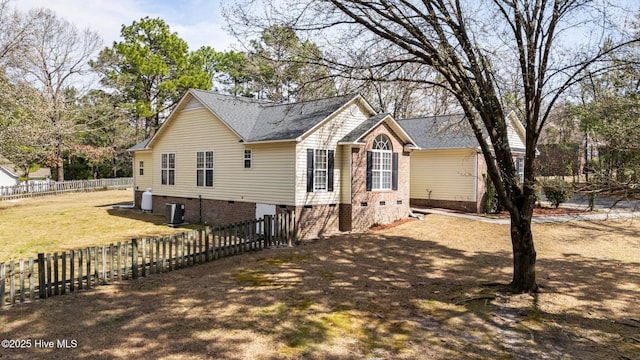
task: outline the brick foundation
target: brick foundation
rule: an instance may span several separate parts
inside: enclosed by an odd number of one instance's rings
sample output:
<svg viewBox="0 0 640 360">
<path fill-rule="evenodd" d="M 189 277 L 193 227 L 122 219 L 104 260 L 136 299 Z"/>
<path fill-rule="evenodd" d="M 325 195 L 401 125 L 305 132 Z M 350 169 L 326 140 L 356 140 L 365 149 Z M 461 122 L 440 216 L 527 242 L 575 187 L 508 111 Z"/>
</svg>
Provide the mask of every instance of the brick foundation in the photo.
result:
<svg viewBox="0 0 640 360">
<path fill-rule="evenodd" d="M 339 231 L 351 231 L 353 227 L 352 224 L 352 204 L 339 204 Z"/>
<path fill-rule="evenodd" d="M 429 208 L 439 208 L 448 209 L 466 212 L 475 213 L 479 212 L 478 205 L 476 202 L 468 201 L 437 200 L 420 199 L 416 199 L 412 198 L 410 201 L 412 207 Z"/>
<path fill-rule="evenodd" d="M 175 197 L 154 195 L 152 203 L 154 214 L 165 214 L 166 203 L 176 203 L 185 205 L 185 221 L 192 223 L 200 223 L 212 225 L 221 225 L 251 220 L 255 220 L 256 208 L 256 203 L 240 202 L 232 202 L 224 200 L 219 200 L 192 198 Z M 137 202 L 135 207 L 139 208 Z"/>
</svg>

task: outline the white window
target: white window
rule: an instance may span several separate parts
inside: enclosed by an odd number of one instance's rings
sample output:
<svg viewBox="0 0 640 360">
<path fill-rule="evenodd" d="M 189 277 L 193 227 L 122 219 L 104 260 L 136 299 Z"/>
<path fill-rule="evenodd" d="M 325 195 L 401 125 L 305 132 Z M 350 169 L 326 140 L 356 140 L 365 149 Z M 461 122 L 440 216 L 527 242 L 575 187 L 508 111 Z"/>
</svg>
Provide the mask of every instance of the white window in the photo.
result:
<svg viewBox="0 0 640 360">
<path fill-rule="evenodd" d="M 252 149 L 245 149 L 244 152 L 244 168 L 247 169 L 251 169 L 252 167 Z"/>
<path fill-rule="evenodd" d="M 175 153 L 161 153 L 161 185 L 175 185 L 175 170 L 176 160 Z"/>
<path fill-rule="evenodd" d="M 196 185 L 199 187 L 213 187 L 214 164 L 214 160 L 213 151 L 201 151 L 197 152 L 196 161 Z"/>
<path fill-rule="evenodd" d="M 328 160 L 327 150 L 316 149 L 314 155 L 314 191 L 327 191 Z"/>
<path fill-rule="evenodd" d="M 390 190 L 392 187 L 392 146 L 388 137 L 384 135 L 378 135 L 374 140 L 372 152 L 372 186 L 372 190 Z"/>
<path fill-rule="evenodd" d="M 520 157 L 516 158 L 516 168 L 520 182 L 523 182 L 524 180 L 524 158 Z"/>
<path fill-rule="evenodd" d="M 144 161 L 139 161 L 139 175 L 142 176 L 144 175 Z"/>
</svg>

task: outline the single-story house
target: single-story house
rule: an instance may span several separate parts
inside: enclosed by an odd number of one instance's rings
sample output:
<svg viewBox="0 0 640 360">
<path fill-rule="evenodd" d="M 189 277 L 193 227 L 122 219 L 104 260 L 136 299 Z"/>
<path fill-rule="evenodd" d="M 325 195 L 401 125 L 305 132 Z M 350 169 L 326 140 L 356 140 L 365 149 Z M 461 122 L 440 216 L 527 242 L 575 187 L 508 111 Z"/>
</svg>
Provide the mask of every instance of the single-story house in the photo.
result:
<svg viewBox="0 0 640 360">
<path fill-rule="evenodd" d="M 19 181 L 18 182 L 19 177 L 18 173 L 13 163 L 4 157 L 5 156 L 0 155 L 0 186 L 13 186 L 18 185 Z"/>
<path fill-rule="evenodd" d="M 135 205 L 140 208 L 143 192 L 148 188 L 152 189 L 152 212 L 163 213 L 167 203 L 185 204 L 185 221 L 221 224 L 248 220 L 283 211 L 295 211 L 299 239 L 311 239 L 333 232 L 365 229 L 375 224 L 389 223 L 409 216 L 409 153 L 416 143 L 390 115 L 378 114 L 361 95 L 350 95 L 290 104 L 278 104 L 198 90 L 189 90 L 153 137 L 129 149 L 134 153 Z"/>
<path fill-rule="evenodd" d="M 483 212 L 483 197 L 485 193 L 485 177 L 487 170 L 485 159 L 470 125 L 464 115 L 442 115 L 399 120 L 397 121 L 411 137 L 416 140 L 417 148 L 411 153 L 410 180 L 410 191 L 411 205 L 417 207 L 437 207 L 472 212 Z M 509 145 L 514 155 L 515 164 L 522 180 L 524 175 L 525 129 L 513 111 L 507 115 Z"/>
</svg>

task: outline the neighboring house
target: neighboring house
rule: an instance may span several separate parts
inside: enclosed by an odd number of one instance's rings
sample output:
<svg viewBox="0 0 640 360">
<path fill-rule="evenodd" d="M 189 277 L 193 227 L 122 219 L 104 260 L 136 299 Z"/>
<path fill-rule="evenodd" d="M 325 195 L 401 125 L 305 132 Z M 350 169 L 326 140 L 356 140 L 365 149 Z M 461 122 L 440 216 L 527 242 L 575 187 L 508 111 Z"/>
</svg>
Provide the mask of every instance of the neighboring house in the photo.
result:
<svg viewBox="0 0 640 360">
<path fill-rule="evenodd" d="M 417 207 L 438 207 L 471 212 L 483 212 L 483 197 L 485 193 L 485 178 L 487 168 L 485 160 L 476 138 L 464 115 L 445 115 L 401 120 L 397 121 L 412 138 L 416 139 L 418 148 L 411 153 L 410 182 L 411 205 Z M 522 181 L 524 173 L 525 130 L 513 111 L 507 115 L 509 144 L 514 155 L 516 167 Z"/>
<path fill-rule="evenodd" d="M 17 171 L 12 163 L 7 159 L 0 154 L 0 186 L 14 186 L 19 184 L 19 176 Z"/>
<path fill-rule="evenodd" d="M 41 167 L 36 170 L 31 172 L 29 172 L 28 178 L 30 183 L 40 183 L 48 181 L 51 179 L 51 168 L 45 167 Z"/>
<path fill-rule="evenodd" d="M 185 203 L 185 221 L 219 224 L 243 221 L 282 211 L 295 211 L 299 239 L 310 239 L 338 231 L 361 230 L 376 224 L 388 223 L 409 216 L 409 150 L 415 143 L 390 115 L 379 115 L 359 94 L 290 104 L 276 104 L 198 90 L 189 90 L 154 136 L 130 149 L 134 154 L 135 204 L 139 209 L 143 192 L 148 188 L 152 189 L 153 212 L 164 213 L 166 203 Z"/>
</svg>

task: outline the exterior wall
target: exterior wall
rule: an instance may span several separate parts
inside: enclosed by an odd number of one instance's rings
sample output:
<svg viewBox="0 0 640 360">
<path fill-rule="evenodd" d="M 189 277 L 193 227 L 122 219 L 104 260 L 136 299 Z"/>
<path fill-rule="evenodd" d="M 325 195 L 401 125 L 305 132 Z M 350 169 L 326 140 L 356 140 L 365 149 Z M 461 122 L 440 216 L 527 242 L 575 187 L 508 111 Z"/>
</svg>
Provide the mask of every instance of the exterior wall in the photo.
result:
<svg viewBox="0 0 640 360">
<path fill-rule="evenodd" d="M 451 150 L 421 150 L 413 151 L 411 155 L 411 190 L 410 190 L 412 202 L 418 199 L 423 200 L 434 200 L 450 202 L 477 203 L 481 197 L 477 192 L 479 183 L 483 181 L 482 175 L 478 176 L 479 157 L 475 149 L 455 149 Z"/>
<path fill-rule="evenodd" d="M 483 200 L 486 192 L 485 177 L 487 173 L 487 164 L 484 157 L 482 153 L 477 154 L 477 175 L 478 173 L 477 180 L 477 196 L 476 207 L 474 212 L 478 212 L 480 213 L 484 211 L 484 205 Z"/>
<path fill-rule="evenodd" d="M 240 142 L 239 138 L 210 112 L 203 108 L 197 108 L 182 110 L 174 116 L 168 126 L 153 144 L 153 169 L 154 173 L 152 187 L 154 195 L 188 198 L 196 198 L 200 195 L 205 199 L 255 203 L 294 204 L 295 143 L 277 143 L 254 145 L 246 145 Z M 196 152 L 214 151 L 214 187 L 196 187 Z M 176 153 L 176 172 L 175 185 L 161 185 L 161 153 Z M 244 169 L 244 149 L 253 149 L 252 169 Z"/>
<path fill-rule="evenodd" d="M 14 186 L 18 184 L 17 178 L 11 175 L 2 168 L 0 168 L 0 186 Z"/>
<path fill-rule="evenodd" d="M 372 131 L 363 139 L 364 146 L 352 149 L 352 199 L 350 203 L 352 218 L 351 222 L 352 230 L 366 230 L 374 224 L 383 224 L 390 223 L 408 216 L 410 212 L 409 190 L 410 172 L 410 157 L 408 153 L 403 153 L 403 144 L 387 125 L 383 124 Z M 380 190 L 366 191 L 366 152 L 372 148 L 373 141 L 380 133 L 388 136 L 392 142 L 393 152 L 398 152 L 398 190 Z"/>
<path fill-rule="evenodd" d="M 185 204 L 185 221 L 192 223 L 201 223 L 209 225 L 222 225 L 251 220 L 255 220 L 256 208 L 256 204 L 248 202 L 240 202 L 221 200 L 177 197 L 153 195 L 152 205 L 154 214 L 165 214 L 166 204 L 169 203 Z"/>
<path fill-rule="evenodd" d="M 295 202 L 296 206 L 312 205 L 335 204 L 339 203 L 344 193 L 348 194 L 349 190 L 341 179 L 343 174 L 348 174 L 348 155 L 343 152 L 348 151 L 348 147 L 336 145 L 345 136 L 368 118 L 363 107 L 355 103 L 350 105 L 310 134 L 299 143 L 296 147 L 295 191 L 296 195 Z M 334 157 L 335 161 L 334 168 L 334 192 L 306 192 L 306 155 L 307 149 L 323 149 L 335 151 Z"/>
<path fill-rule="evenodd" d="M 410 203 L 414 207 L 441 208 L 473 213 L 482 211 L 478 208 L 479 204 L 477 202 L 463 201 L 442 200 L 424 199 L 419 199 L 411 198 Z"/>
<path fill-rule="evenodd" d="M 151 151 L 138 151 L 134 153 L 133 167 L 134 189 L 143 192 L 148 188 L 152 188 L 153 184 L 154 171 L 153 164 L 153 157 Z M 139 168 L 140 161 L 144 161 L 144 170 L 143 175 L 139 175 L 140 166 Z M 138 202 L 135 203 L 139 206 Z"/>
<path fill-rule="evenodd" d="M 339 205 L 313 205 L 299 206 L 279 205 L 275 208 L 277 214 L 288 211 L 294 211 L 296 220 L 297 238 L 298 241 L 307 241 L 325 237 L 338 233 L 339 213 L 340 212 Z"/>
</svg>

